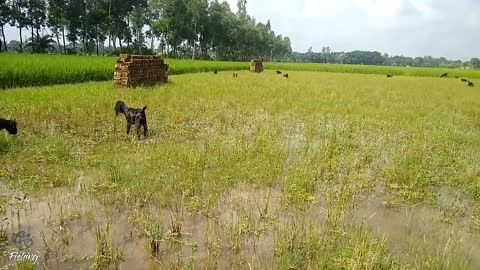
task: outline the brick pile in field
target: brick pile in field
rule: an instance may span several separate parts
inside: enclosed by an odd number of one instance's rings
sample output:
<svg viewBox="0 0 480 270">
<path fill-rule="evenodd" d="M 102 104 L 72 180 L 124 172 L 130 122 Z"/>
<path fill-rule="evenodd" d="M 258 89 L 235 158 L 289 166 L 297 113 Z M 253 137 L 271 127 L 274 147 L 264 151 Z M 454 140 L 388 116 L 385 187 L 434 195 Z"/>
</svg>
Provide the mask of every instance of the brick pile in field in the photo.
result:
<svg viewBox="0 0 480 270">
<path fill-rule="evenodd" d="M 150 86 L 162 83 L 166 83 L 168 80 L 168 65 L 164 63 L 164 60 L 158 56 L 142 55 L 138 55 L 120 54 L 116 61 L 114 76 L 114 84 L 118 87 L 134 87 L 143 85 Z"/>
<path fill-rule="evenodd" d="M 251 60 L 250 67 L 250 71 L 255 72 L 263 72 L 263 66 L 262 61 L 258 60 Z"/>
</svg>

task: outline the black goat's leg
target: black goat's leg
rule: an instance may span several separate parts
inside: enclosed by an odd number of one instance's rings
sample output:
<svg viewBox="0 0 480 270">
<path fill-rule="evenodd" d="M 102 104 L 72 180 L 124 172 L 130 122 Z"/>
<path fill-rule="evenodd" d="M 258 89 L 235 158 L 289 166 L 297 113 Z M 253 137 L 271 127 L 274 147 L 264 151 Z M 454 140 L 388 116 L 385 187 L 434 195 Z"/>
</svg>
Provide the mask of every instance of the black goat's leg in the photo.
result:
<svg viewBox="0 0 480 270">
<path fill-rule="evenodd" d="M 131 123 L 129 122 L 127 122 L 127 134 L 129 134 L 131 126 Z"/>
<path fill-rule="evenodd" d="M 148 127 L 147 129 L 147 124 L 146 119 L 143 125 L 144 131 L 144 136 L 147 137 L 147 133 Z"/>
<path fill-rule="evenodd" d="M 140 130 L 141 126 L 140 121 L 136 121 L 135 123 L 137 136 L 138 138 L 139 141 L 140 139 Z"/>
</svg>

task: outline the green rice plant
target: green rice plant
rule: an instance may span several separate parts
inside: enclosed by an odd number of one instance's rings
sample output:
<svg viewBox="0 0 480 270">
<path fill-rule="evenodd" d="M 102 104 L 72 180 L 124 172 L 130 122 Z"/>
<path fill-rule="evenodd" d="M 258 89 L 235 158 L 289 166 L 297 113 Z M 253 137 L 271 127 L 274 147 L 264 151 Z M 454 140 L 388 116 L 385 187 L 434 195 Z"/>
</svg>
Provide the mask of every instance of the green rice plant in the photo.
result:
<svg viewBox="0 0 480 270">
<path fill-rule="evenodd" d="M 99 229 L 101 228 L 96 228 L 95 232 L 96 244 L 96 248 L 95 255 L 93 259 L 93 263 L 91 269 L 95 270 L 106 269 L 110 269 L 114 270 L 119 269 L 120 264 L 124 261 L 124 249 L 116 245 L 113 241 L 110 236 L 110 226 L 111 225 L 107 224 L 105 230 Z"/>
<path fill-rule="evenodd" d="M 476 70 L 471 70 L 447 68 L 410 67 L 381 66 L 369 65 L 332 64 L 302 63 L 280 63 L 268 62 L 264 64 L 265 69 L 276 70 L 310 71 L 323 72 L 348 73 L 371 74 L 382 74 L 380 75 L 393 74 L 399 76 L 433 77 L 440 77 L 441 74 L 448 72 L 450 77 L 462 77 L 474 79 L 480 78 L 480 71 Z"/>
<path fill-rule="evenodd" d="M 0 222 L 0 252 L 3 253 L 8 245 L 8 240 L 9 240 L 7 227 L 8 229 L 8 223 L 7 218 L 5 218 L 1 221 Z"/>
<path fill-rule="evenodd" d="M 281 226 L 276 233 L 275 244 L 275 262 L 276 266 L 282 269 L 391 269 L 394 265 L 393 261 L 387 251 L 385 239 L 374 239 L 363 227 L 348 227 L 335 231 L 323 231 L 315 225 L 310 223 L 302 224 L 295 223 L 288 226 Z"/>
<path fill-rule="evenodd" d="M 128 218 L 130 224 L 137 226 L 141 236 L 145 236 L 147 240 L 147 247 L 153 257 L 161 253 L 161 242 L 163 239 L 164 233 L 164 229 L 163 225 L 158 222 L 159 221 L 154 220 L 150 214 L 145 214 L 138 211 L 133 211 Z"/>
<path fill-rule="evenodd" d="M 33 263 L 29 261 L 23 261 L 21 262 L 16 262 L 14 265 L 16 270 L 33 270 L 37 269 L 36 265 Z"/>
<path fill-rule="evenodd" d="M 55 55 L 33 54 L 2 53 L 0 56 L 0 89 L 5 88 L 59 84 L 84 82 L 91 81 L 103 81 L 112 80 L 113 76 L 115 61 L 115 57 L 93 56 Z M 198 72 L 207 72 L 216 69 L 220 71 L 225 70 L 244 70 L 249 69 L 249 63 L 212 61 L 167 59 L 166 62 L 169 66 L 169 74 L 171 75 Z"/>
<path fill-rule="evenodd" d="M 1 53 L 0 58 L 0 89 L 5 88 L 48 85 L 85 82 L 92 81 L 107 81 L 113 79 L 115 57 L 95 56 L 57 55 L 35 54 Z M 436 77 L 445 72 L 449 72 L 450 77 L 458 76 L 473 79 L 480 79 L 480 71 L 473 70 L 435 68 L 403 67 L 360 65 L 332 64 L 292 63 L 264 63 L 265 69 L 270 70 L 314 71 L 319 72 L 374 74 L 380 74 L 384 75 L 388 73 L 404 76 Z M 216 69 L 220 71 L 239 70 L 249 70 L 249 62 L 206 61 L 202 60 L 189 60 L 167 59 L 165 63 L 169 64 L 169 75 L 214 71 Z"/>
</svg>

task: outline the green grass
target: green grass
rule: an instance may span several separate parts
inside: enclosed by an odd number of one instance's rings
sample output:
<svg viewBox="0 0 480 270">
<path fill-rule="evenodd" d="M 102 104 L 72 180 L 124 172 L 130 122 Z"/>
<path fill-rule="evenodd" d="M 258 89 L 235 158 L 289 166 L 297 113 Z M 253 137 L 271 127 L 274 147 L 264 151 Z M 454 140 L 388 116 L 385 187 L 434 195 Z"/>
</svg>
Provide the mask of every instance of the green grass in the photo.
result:
<svg viewBox="0 0 480 270">
<path fill-rule="evenodd" d="M 115 57 L 63 55 L 28 54 L 0 53 L 0 89 L 5 88 L 48 85 L 94 81 L 105 81 L 113 79 L 113 73 L 115 62 Z M 214 69 L 223 70 L 244 70 L 249 68 L 249 63 L 234 62 L 204 61 L 198 60 L 194 61 L 188 60 L 183 60 L 169 59 L 165 61 L 169 66 L 169 75 L 189 73 L 213 71 Z"/>
<path fill-rule="evenodd" d="M 66 56 L 60 55 L 0 53 L 0 89 L 5 88 L 48 85 L 94 81 L 105 81 L 112 80 L 115 61 L 115 57 L 81 56 Z M 449 72 L 450 77 L 458 76 L 473 79 L 480 78 L 480 71 L 476 70 L 444 69 L 431 68 L 399 67 L 356 65 L 321 64 L 295 63 L 265 63 L 265 68 L 272 70 L 285 70 L 310 71 L 344 73 L 379 74 L 391 73 L 397 75 L 407 76 L 436 77 L 445 72 Z M 166 63 L 170 65 L 169 75 L 211 71 L 215 69 L 220 70 L 245 70 L 249 69 L 249 63 L 235 62 L 166 59 Z"/>
<path fill-rule="evenodd" d="M 468 261 L 468 253 L 458 248 L 465 244 L 449 232 L 468 232 L 468 238 L 477 239 L 479 232 L 467 224 L 478 224 L 480 211 L 480 92 L 456 80 L 434 78 L 398 77 L 387 79 L 382 75 L 346 74 L 291 71 L 289 80 L 266 70 L 262 75 L 242 71 L 236 79 L 228 73 L 171 75 L 171 83 L 153 88 L 115 89 L 110 82 L 102 82 L 15 89 L 0 92 L 2 117 L 17 118 L 20 133 L 16 136 L 0 135 L 0 180 L 10 188 L 30 192 L 40 198 L 57 187 L 73 190 L 81 186 L 80 195 L 94 197 L 100 202 L 96 212 L 109 207 L 135 216 L 132 222 L 143 228 L 152 246 L 161 238 L 160 244 L 145 252 L 169 256 L 159 260 L 186 267 L 192 263 L 207 268 L 240 268 L 248 262 L 255 269 L 390 269 L 462 269 L 479 267 L 478 261 Z M 133 134 L 125 135 L 125 118 L 114 118 L 113 106 L 117 100 L 123 100 L 132 108 L 146 105 L 150 136 L 138 142 Z M 438 195 L 445 188 L 459 192 L 458 200 L 468 206 L 464 215 L 449 215 L 447 210 L 457 208 L 439 203 Z M 403 209 L 391 209 L 395 205 L 408 206 L 419 203 L 435 218 L 448 217 L 449 224 L 414 216 L 415 220 L 404 221 Z M 401 221 L 387 217 L 383 222 L 392 224 L 374 224 L 385 230 L 379 233 L 367 224 L 386 212 L 393 216 L 402 217 Z M 366 220 L 352 219 L 351 212 L 363 207 L 370 211 Z M 191 218 L 202 220 L 198 215 L 206 219 L 198 224 L 201 237 L 195 238 L 195 230 L 185 221 Z M 202 250 L 188 255 L 166 248 L 164 242 L 176 247 Z M 366 206 L 354 199 L 366 195 Z M 260 194 L 265 189 L 271 190 L 271 198 Z M 237 188 L 242 185 L 252 188 L 245 193 Z M 416 231 L 416 222 L 429 224 Z M 225 264 L 216 265 L 221 258 L 229 258 Z M 267 255 L 259 255 L 252 250 L 263 250 Z"/>
<path fill-rule="evenodd" d="M 345 73 L 374 74 L 379 74 L 384 75 L 390 73 L 399 76 L 435 77 L 440 77 L 441 74 L 447 72 L 451 78 L 457 76 L 472 79 L 476 79 L 480 78 L 480 70 L 451 69 L 447 68 L 433 68 L 411 67 L 382 66 L 368 65 L 333 64 L 300 63 L 266 63 L 264 68 L 274 70 L 285 70 L 308 71 L 326 72 Z"/>
</svg>

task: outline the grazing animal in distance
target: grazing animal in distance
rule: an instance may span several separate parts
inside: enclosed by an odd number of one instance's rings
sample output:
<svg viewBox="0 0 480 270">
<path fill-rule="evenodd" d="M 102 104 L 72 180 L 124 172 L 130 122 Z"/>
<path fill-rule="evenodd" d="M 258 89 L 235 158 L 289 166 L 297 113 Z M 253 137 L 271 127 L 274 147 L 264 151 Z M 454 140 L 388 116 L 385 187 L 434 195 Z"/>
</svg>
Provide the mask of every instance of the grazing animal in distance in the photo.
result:
<svg viewBox="0 0 480 270">
<path fill-rule="evenodd" d="M 455 76 L 456 79 L 460 78 L 458 77 L 460 76 Z"/>
<path fill-rule="evenodd" d="M 218 70 L 216 69 L 212 72 L 215 74 L 219 73 L 218 72 Z"/>
<path fill-rule="evenodd" d="M 13 135 L 17 134 L 18 130 L 17 129 L 17 125 L 16 120 L 9 120 L 1 118 L 0 119 L 0 130 L 1 130 L 5 129 L 8 133 Z"/>
<path fill-rule="evenodd" d="M 464 78 L 461 78 L 461 81 L 464 82 L 468 82 L 468 80 Z"/>
<path fill-rule="evenodd" d="M 283 75 L 283 77 L 288 78 L 288 73 L 287 73 Z"/>
<path fill-rule="evenodd" d="M 386 74 L 387 79 L 388 78 L 391 78 L 395 75 L 391 74 Z"/>
<path fill-rule="evenodd" d="M 129 134 L 131 127 L 132 124 L 134 124 L 136 128 L 136 131 L 138 139 L 140 140 L 140 129 L 143 125 L 144 133 L 144 137 L 148 136 L 147 135 L 147 121 L 145 112 L 146 108 L 146 106 L 145 105 L 142 109 L 128 108 L 128 106 L 122 101 L 117 101 L 116 105 L 115 106 L 115 112 L 117 117 L 121 112 L 125 115 L 127 123 L 127 134 Z"/>
<path fill-rule="evenodd" d="M 233 77 L 235 78 L 238 77 L 238 73 L 233 73 Z"/>
<path fill-rule="evenodd" d="M 277 69 L 276 74 L 282 74 L 282 72 L 278 70 Z"/>
<path fill-rule="evenodd" d="M 470 81 L 468 81 L 468 86 L 470 87 L 474 87 L 474 83 Z"/>
<path fill-rule="evenodd" d="M 440 74 L 442 75 L 439 77 L 444 78 L 448 77 L 448 73 L 442 73 L 444 74 Z"/>
</svg>

